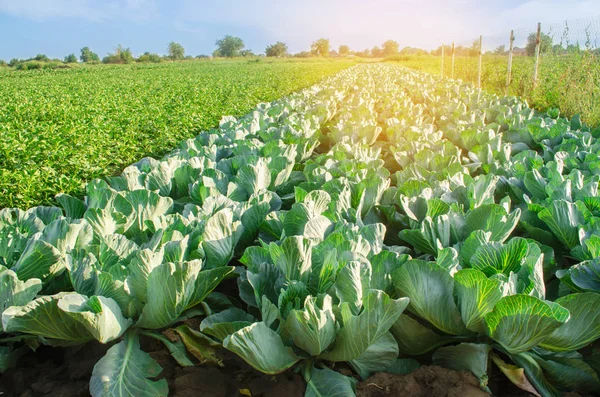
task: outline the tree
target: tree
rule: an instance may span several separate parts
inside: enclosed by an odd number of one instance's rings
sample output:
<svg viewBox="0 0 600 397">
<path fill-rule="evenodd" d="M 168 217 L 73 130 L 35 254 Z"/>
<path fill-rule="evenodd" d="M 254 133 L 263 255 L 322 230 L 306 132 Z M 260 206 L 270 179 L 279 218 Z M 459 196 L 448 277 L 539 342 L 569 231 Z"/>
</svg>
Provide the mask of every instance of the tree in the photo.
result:
<svg viewBox="0 0 600 397">
<path fill-rule="evenodd" d="M 274 44 L 268 46 L 265 51 L 267 57 L 283 57 L 287 55 L 288 49 L 287 45 L 284 43 L 279 41 Z"/>
<path fill-rule="evenodd" d="M 233 57 L 240 56 L 240 51 L 246 46 L 241 38 L 229 35 L 226 36 L 216 41 L 217 49 L 213 52 L 213 56 L 220 57 Z"/>
<path fill-rule="evenodd" d="M 33 60 L 43 62 L 47 62 L 51 60 L 44 54 L 37 54 L 33 59 Z"/>
<path fill-rule="evenodd" d="M 80 60 L 83 62 L 100 61 L 100 59 L 98 55 L 90 50 L 90 48 L 86 46 L 79 51 L 81 51 Z"/>
<path fill-rule="evenodd" d="M 375 58 L 379 58 L 383 56 L 383 52 L 378 46 L 374 46 L 372 50 L 371 51 L 371 56 Z"/>
<path fill-rule="evenodd" d="M 545 53 L 549 52 L 552 48 L 552 39 L 548 34 L 541 33 L 540 40 L 540 53 Z M 536 33 L 531 33 L 527 39 L 527 44 L 525 48 L 527 56 L 535 56 L 536 38 L 537 37 Z"/>
<path fill-rule="evenodd" d="M 383 55 L 386 56 L 394 55 L 398 54 L 399 50 L 399 45 L 397 42 L 392 40 L 387 40 L 383 45 Z"/>
<path fill-rule="evenodd" d="M 69 54 L 64 58 L 64 62 L 67 63 L 75 63 L 77 62 L 77 58 L 75 54 Z"/>
<path fill-rule="evenodd" d="M 240 52 L 240 56 L 243 57 L 254 57 L 255 55 L 252 50 L 246 49 L 241 51 Z"/>
<path fill-rule="evenodd" d="M 362 58 L 370 57 L 371 55 L 371 51 L 370 49 L 366 49 L 362 51 L 359 51 L 355 52 L 355 55 L 359 57 L 364 57 Z"/>
<path fill-rule="evenodd" d="M 330 52 L 330 44 L 329 40 L 324 38 L 321 38 L 311 44 L 311 53 L 314 55 L 324 57 L 328 57 Z"/>
<path fill-rule="evenodd" d="M 173 60 L 180 60 L 185 58 L 185 52 L 184 48 L 181 44 L 174 42 L 170 42 L 168 46 L 168 50 L 169 58 Z"/>
<path fill-rule="evenodd" d="M 348 45 L 340 45 L 338 52 L 341 56 L 347 55 L 350 53 L 350 49 Z"/>
</svg>

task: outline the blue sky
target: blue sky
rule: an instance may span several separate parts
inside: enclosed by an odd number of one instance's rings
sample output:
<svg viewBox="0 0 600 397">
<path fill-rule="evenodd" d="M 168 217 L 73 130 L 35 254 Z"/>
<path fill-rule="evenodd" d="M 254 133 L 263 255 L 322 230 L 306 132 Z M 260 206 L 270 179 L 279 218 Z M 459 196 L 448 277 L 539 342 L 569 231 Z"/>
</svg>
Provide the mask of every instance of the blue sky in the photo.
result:
<svg viewBox="0 0 600 397">
<path fill-rule="evenodd" d="M 312 42 L 320 37 L 329 38 L 335 47 L 345 43 L 353 49 L 370 48 L 392 38 L 404 46 L 435 48 L 443 41 L 467 42 L 479 34 L 507 36 L 511 28 L 534 29 L 536 22 L 549 23 L 559 22 L 565 19 L 586 18 L 600 15 L 600 0 L 508 0 L 297 0 L 216 0 L 212 1 L 188 0 L 0 0 L 0 59 L 25 58 L 40 53 L 61 58 L 70 53 L 79 54 L 79 49 L 86 45 L 103 57 L 119 44 L 131 48 L 135 55 L 148 51 L 164 54 L 169 41 L 179 41 L 190 55 L 211 54 L 215 40 L 227 34 L 243 37 L 247 48 L 260 53 L 269 44 L 279 40 L 286 42 L 292 52 L 307 50 Z"/>
</svg>

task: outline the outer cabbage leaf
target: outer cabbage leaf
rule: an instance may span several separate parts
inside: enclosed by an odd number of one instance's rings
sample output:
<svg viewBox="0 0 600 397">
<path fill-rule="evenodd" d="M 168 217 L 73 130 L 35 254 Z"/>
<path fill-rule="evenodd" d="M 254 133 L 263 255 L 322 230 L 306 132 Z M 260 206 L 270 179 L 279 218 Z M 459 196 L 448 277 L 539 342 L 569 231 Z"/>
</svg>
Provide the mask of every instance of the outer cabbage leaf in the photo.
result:
<svg viewBox="0 0 600 397">
<path fill-rule="evenodd" d="M 2 322 L 5 332 L 21 332 L 39 336 L 49 339 L 54 339 L 71 343 L 83 343 L 95 339 L 103 343 L 107 343 L 120 337 L 133 322 L 124 318 L 117 303 L 112 299 L 99 296 L 86 297 L 75 293 L 61 293 L 53 296 L 43 296 L 32 301 L 24 306 L 13 306 L 2 313 Z"/>
<path fill-rule="evenodd" d="M 469 333 L 461 319 L 461 315 L 453 299 L 454 280 L 447 270 L 434 263 L 417 260 L 411 260 L 394 272 L 392 276 L 395 288 L 399 294 L 410 298 L 409 310 L 426 320 L 440 330 L 448 334 L 457 335 Z"/>
<path fill-rule="evenodd" d="M 147 353 L 143 352 L 140 348 L 138 335 L 129 331 L 123 341 L 111 347 L 100 361 L 94 366 L 89 390 L 92 397 L 127 397 L 131 396 L 148 397 L 166 397 L 168 393 L 168 386 L 166 380 L 152 381 L 148 379 L 158 376 L 162 370 L 158 363 Z"/>
<path fill-rule="evenodd" d="M 26 281 L 20 281 L 15 272 L 0 265 L 0 316 L 9 306 L 23 306 L 25 305 L 35 298 L 36 294 L 42 289 L 42 285 L 40 279 L 30 279 Z M 0 331 L 3 329 L 0 326 Z"/>
<path fill-rule="evenodd" d="M 577 350 L 593 342 L 600 337 L 600 294 L 596 293 L 588 292 L 568 295 L 560 298 L 555 302 L 570 311 L 570 317 L 568 321 L 557 329 L 546 339 L 542 342 L 540 346 L 546 349 L 556 351 L 572 351 Z"/>
<path fill-rule="evenodd" d="M 234 333 L 226 338 L 223 342 L 224 347 L 238 355 L 254 368 L 266 374 L 277 374 L 284 371 L 292 366 L 300 360 L 289 347 L 285 346 L 279 335 L 262 322 L 257 322 Z"/>
<path fill-rule="evenodd" d="M 313 367 L 310 373 L 310 379 L 307 383 L 307 387 L 304 397 L 346 397 L 355 395 L 356 387 L 356 380 L 353 378 L 345 376 L 328 368 L 320 369 Z"/>
<path fill-rule="evenodd" d="M 525 352 L 536 346 L 548 338 L 552 333 L 569 319 L 569 311 L 556 303 L 545 301 L 526 295 L 513 295 L 502 298 L 496 305 L 493 311 L 485 315 L 485 320 L 490 336 L 504 347 L 509 353 L 514 354 Z"/>
<path fill-rule="evenodd" d="M 474 269 L 465 269 L 459 271 L 454 275 L 455 285 L 455 290 L 462 319 L 468 329 L 479 334 L 486 334 L 486 328 L 484 318 L 486 314 L 492 311 L 497 302 L 502 298 L 501 282 L 496 279 L 489 279 L 481 271 Z"/>
<path fill-rule="evenodd" d="M 344 325 L 338 333 L 337 337 L 331 349 L 321 354 L 320 358 L 331 361 L 350 361 L 359 358 L 373 344 L 386 334 L 402 313 L 410 301 L 406 298 L 392 299 L 382 291 L 376 290 L 369 290 L 364 299 L 362 312 L 357 316 L 353 315 L 349 305 L 345 303 L 341 305 L 341 314 Z"/>
<path fill-rule="evenodd" d="M 198 261 L 176 263 L 164 263 L 153 269 L 148 278 L 148 291 L 152 291 L 148 296 L 148 300 L 136 325 L 143 328 L 158 329 L 166 327 L 172 324 L 182 315 L 184 311 L 197 305 L 234 269 L 230 267 L 222 267 L 204 271 L 200 271 L 202 264 Z"/>
</svg>

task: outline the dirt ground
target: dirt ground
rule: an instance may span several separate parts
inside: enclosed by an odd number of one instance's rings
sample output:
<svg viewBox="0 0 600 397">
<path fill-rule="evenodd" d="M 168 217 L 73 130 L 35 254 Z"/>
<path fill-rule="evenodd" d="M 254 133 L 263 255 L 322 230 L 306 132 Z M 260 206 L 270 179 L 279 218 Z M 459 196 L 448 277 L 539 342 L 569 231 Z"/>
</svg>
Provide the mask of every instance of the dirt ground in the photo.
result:
<svg viewBox="0 0 600 397">
<path fill-rule="evenodd" d="M 179 397 L 227 397 L 240 396 L 240 389 L 250 390 L 253 397 L 303 397 L 305 389 L 304 382 L 300 376 L 289 372 L 275 376 L 268 376 L 255 371 L 234 355 L 225 355 L 224 360 L 224 369 L 214 366 L 182 368 L 178 365 L 167 350 L 160 344 L 151 340 L 142 345 L 163 369 L 159 378 L 165 378 L 169 384 L 170 396 Z M 34 355 L 23 358 L 19 368 L 11 370 L 0 376 L 0 397 L 89 397 L 89 381 L 94 365 L 105 353 L 109 346 L 93 343 L 79 349 L 67 348 L 66 349 L 43 347 Z"/>
<path fill-rule="evenodd" d="M 379 373 L 359 384 L 357 391 L 357 397 L 376 397 L 399 396 L 424 397 L 434 396 L 447 397 L 485 397 L 490 395 L 481 390 L 475 377 L 469 373 L 461 373 L 436 366 L 425 366 L 407 375 L 393 375 L 385 373 Z"/>
<path fill-rule="evenodd" d="M 289 371 L 276 376 L 264 375 L 251 368 L 235 355 L 227 353 L 223 358 L 224 368 L 212 366 L 181 368 L 161 344 L 153 340 L 142 340 L 142 346 L 164 369 L 158 378 L 165 378 L 169 384 L 170 396 L 179 397 L 236 397 L 250 394 L 253 397 L 304 397 L 305 385 L 302 377 Z M 0 397 L 89 397 L 88 384 L 94 365 L 105 353 L 109 346 L 93 343 L 79 348 L 59 348 L 41 347 L 37 353 L 25 357 L 21 360 L 20 367 L 9 371 L 0 376 Z M 378 374 L 358 384 L 357 396 L 366 397 L 409 396 L 414 397 L 483 397 L 489 395 L 478 388 L 477 380 L 469 373 L 462 373 L 435 366 L 425 366 L 407 375 Z M 495 395 L 524 397 L 530 395 L 515 388 L 504 379 L 503 386 L 493 386 Z"/>
</svg>

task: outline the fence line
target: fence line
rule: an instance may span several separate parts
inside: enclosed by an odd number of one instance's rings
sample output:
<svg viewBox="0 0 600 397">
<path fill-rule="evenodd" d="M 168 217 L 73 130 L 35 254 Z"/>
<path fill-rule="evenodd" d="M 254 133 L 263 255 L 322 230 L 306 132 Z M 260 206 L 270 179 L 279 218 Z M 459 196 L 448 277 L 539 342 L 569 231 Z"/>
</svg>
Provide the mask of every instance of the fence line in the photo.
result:
<svg viewBox="0 0 600 397">
<path fill-rule="evenodd" d="M 507 78 L 505 91 L 505 95 L 508 95 L 511 82 L 512 72 L 513 49 L 514 39 L 514 30 L 511 30 L 509 41 L 508 66 L 507 64 Z"/>
<path fill-rule="evenodd" d="M 578 113 L 586 114 L 587 119 L 600 126 L 600 101 L 594 98 L 600 98 L 600 16 L 593 18 L 566 21 L 556 24 L 545 24 L 538 23 L 529 29 L 523 28 L 513 29 L 503 34 L 493 35 L 480 35 L 470 42 L 450 40 L 431 53 L 437 56 L 428 61 L 415 59 L 414 64 L 447 77 L 473 83 L 477 88 L 489 90 L 498 94 L 520 96 L 538 109 L 559 108 L 562 114 L 571 115 Z"/>
<path fill-rule="evenodd" d="M 539 61 L 541 42 L 541 23 L 538 23 L 537 28 L 536 38 L 535 45 L 535 57 L 534 70 L 533 75 L 532 90 L 535 90 L 537 82 L 538 71 L 539 65 Z"/>
<path fill-rule="evenodd" d="M 523 29 L 512 29 L 509 35 L 501 35 L 489 36 L 481 35 L 469 45 L 464 42 L 451 41 L 451 45 L 442 44 L 436 55 L 441 55 L 440 75 L 469 80 L 481 87 L 487 76 L 485 70 L 486 65 L 482 64 L 482 56 L 491 54 L 500 57 L 506 57 L 505 71 L 501 91 L 506 95 L 511 94 L 511 86 L 515 81 L 515 59 L 528 55 L 533 62 L 527 64 L 531 67 L 529 74 L 529 90 L 533 91 L 537 88 L 542 70 L 543 58 L 551 56 L 562 56 L 580 52 L 586 52 L 600 55 L 600 17 L 576 21 L 566 21 L 560 24 L 551 24 L 544 27 L 540 22 L 533 30 Z M 470 56 L 478 56 L 477 64 L 470 66 L 469 59 L 462 59 L 463 63 L 459 61 L 455 57 L 464 58 Z M 449 70 L 445 57 L 451 56 Z M 519 69 L 519 76 L 522 80 L 524 72 Z M 466 68 L 472 68 L 473 72 L 465 71 Z M 520 91 L 526 90 L 520 87 Z"/>
</svg>

